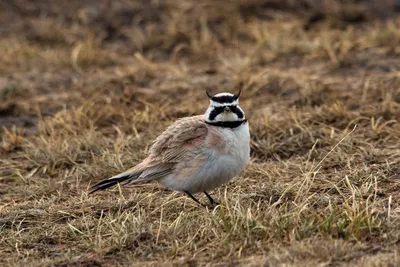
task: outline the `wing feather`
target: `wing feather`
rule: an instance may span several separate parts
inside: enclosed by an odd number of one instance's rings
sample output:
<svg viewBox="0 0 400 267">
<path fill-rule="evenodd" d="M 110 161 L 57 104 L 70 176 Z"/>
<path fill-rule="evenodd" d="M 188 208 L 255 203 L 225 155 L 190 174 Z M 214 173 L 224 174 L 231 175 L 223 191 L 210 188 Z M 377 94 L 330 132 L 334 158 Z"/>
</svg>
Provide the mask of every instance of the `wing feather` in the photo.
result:
<svg viewBox="0 0 400 267">
<path fill-rule="evenodd" d="M 207 127 L 203 120 L 203 116 L 194 116 L 180 119 L 166 129 L 154 142 L 149 152 L 149 156 L 141 163 L 134 167 L 118 175 L 114 176 L 99 183 L 93 187 L 93 192 L 107 188 L 121 182 L 130 183 L 144 182 L 161 178 L 173 172 L 176 164 L 183 161 L 189 160 L 196 156 L 198 151 L 198 147 L 202 145 L 206 138 L 208 131 Z"/>
<path fill-rule="evenodd" d="M 192 117 L 184 118 L 177 121 L 169 127 L 154 141 L 153 145 L 150 149 L 150 157 L 154 158 L 154 160 L 164 163 L 177 163 L 192 155 L 194 150 L 203 144 L 204 141 L 208 132 L 208 128 L 203 121 L 203 116 L 196 116 Z"/>
</svg>

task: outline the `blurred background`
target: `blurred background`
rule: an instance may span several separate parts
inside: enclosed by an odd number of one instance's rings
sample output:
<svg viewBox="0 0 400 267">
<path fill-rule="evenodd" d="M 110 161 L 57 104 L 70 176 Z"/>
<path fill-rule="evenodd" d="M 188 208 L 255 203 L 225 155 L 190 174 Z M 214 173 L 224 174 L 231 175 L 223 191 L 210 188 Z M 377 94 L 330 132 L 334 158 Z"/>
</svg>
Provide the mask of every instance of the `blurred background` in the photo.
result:
<svg viewBox="0 0 400 267">
<path fill-rule="evenodd" d="M 396 0 L 180 0 L 107 1 L 103 0 L 0 0 L 0 265 L 69 266 L 119 265 L 124 264 L 176 266 L 201 264 L 262 266 L 394 266 L 398 261 L 400 225 L 400 147 L 400 1 Z M 211 212 L 200 209 L 184 196 L 160 188 L 154 183 L 100 193 L 94 196 L 86 195 L 90 185 L 132 167 L 145 157 L 152 140 L 177 118 L 205 113 L 208 103 L 206 87 L 214 94 L 225 91 L 235 93 L 242 87 L 240 103 L 249 121 L 251 132 L 251 162 L 239 180 L 212 192 L 224 205 Z"/>
<path fill-rule="evenodd" d="M 62 103 L 67 105 L 75 101 L 68 92 L 77 91 L 89 87 L 105 85 L 115 78 L 117 84 L 114 88 L 129 87 L 126 92 L 166 89 L 167 84 L 159 86 L 156 81 L 159 77 L 153 71 L 164 72 L 163 79 L 185 80 L 192 87 L 202 87 L 206 84 L 219 90 L 225 90 L 243 83 L 248 87 L 251 82 L 247 72 L 263 70 L 281 70 L 285 75 L 293 68 L 308 70 L 313 74 L 313 69 L 326 73 L 335 69 L 361 76 L 367 71 L 386 72 L 390 70 L 398 70 L 399 64 L 397 60 L 400 39 L 398 15 L 400 11 L 400 2 L 395 0 L 266 0 L 192 1 L 188 0 L 100 1 L 47 1 L 3 0 L 0 4 L 0 83 L 1 109 L 3 114 L 24 114 L 19 120 L 38 112 L 28 111 L 34 103 L 40 106 L 44 115 L 60 109 L 60 105 L 47 99 L 53 97 L 64 99 Z M 0 123 L 7 126 L 22 123 L 3 116 Z M 267 87 L 277 94 L 284 94 L 285 89 L 279 85 Z M 29 99 L 29 103 L 16 103 L 13 99 Z M 196 72 L 206 73 L 203 77 L 189 77 Z"/>
</svg>

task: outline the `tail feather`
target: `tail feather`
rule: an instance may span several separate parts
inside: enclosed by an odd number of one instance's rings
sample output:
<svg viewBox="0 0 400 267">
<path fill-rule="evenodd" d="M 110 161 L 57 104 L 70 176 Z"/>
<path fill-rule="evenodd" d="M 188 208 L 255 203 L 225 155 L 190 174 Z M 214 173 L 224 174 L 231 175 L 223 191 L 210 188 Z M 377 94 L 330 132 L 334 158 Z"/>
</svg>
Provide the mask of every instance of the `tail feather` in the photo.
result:
<svg viewBox="0 0 400 267">
<path fill-rule="evenodd" d="M 171 164 L 152 165 L 151 166 L 147 165 L 149 160 L 146 160 L 138 165 L 122 173 L 100 182 L 92 187 L 92 191 L 88 194 L 91 194 L 97 191 L 106 189 L 110 187 L 120 183 L 125 182 L 125 184 L 130 183 L 144 182 L 157 179 L 171 173 L 173 169 Z"/>
<path fill-rule="evenodd" d="M 92 188 L 93 190 L 88 194 L 91 194 L 97 191 L 106 189 L 120 183 L 126 181 L 128 184 L 130 181 L 135 175 L 129 173 L 121 176 L 121 175 L 104 180 L 93 186 Z"/>
</svg>

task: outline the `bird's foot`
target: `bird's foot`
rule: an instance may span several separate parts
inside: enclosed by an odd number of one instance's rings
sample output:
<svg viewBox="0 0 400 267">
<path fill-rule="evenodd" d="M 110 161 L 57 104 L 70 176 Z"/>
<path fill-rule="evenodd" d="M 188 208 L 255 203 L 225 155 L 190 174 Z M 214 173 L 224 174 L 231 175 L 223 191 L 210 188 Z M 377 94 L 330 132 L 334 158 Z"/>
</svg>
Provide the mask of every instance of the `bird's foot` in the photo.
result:
<svg viewBox="0 0 400 267">
<path fill-rule="evenodd" d="M 219 205 L 220 205 L 219 201 L 214 200 L 205 190 L 204 192 L 205 194 L 209 200 L 210 204 L 209 206 L 214 208 Z"/>
<path fill-rule="evenodd" d="M 211 209 L 213 209 L 220 204 L 219 202 L 214 200 L 207 192 L 204 192 L 209 200 L 209 204 L 204 204 L 202 203 L 191 194 L 190 192 L 186 191 L 185 192 L 190 198 L 203 207 Z"/>
</svg>

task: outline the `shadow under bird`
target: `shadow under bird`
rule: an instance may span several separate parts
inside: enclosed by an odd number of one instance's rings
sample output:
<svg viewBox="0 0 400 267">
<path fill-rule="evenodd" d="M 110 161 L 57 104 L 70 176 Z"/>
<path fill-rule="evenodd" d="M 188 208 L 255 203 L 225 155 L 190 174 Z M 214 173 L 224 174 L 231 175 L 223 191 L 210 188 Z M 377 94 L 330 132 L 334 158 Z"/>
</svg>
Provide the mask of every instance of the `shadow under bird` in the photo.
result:
<svg viewBox="0 0 400 267">
<path fill-rule="evenodd" d="M 210 105 L 204 115 L 200 115 L 178 119 L 161 134 L 155 140 L 150 148 L 148 157 L 134 167 L 122 173 L 100 182 L 92 187 L 93 191 L 91 193 L 111 187 L 119 183 L 132 184 L 153 181 L 157 181 L 167 188 L 186 193 L 189 197 L 201 205 L 206 206 L 192 195 L 203 191 L 213 206 L 219 204 L 206 192 L 220 186 L 240 174 L 250 160 L 250 140 L 249 127 L 243 111 L 239 106 L 240 90 L 238 94 L 220 93 L 213 96 L 206 91 L 210 101 Z"/>
</svg>

